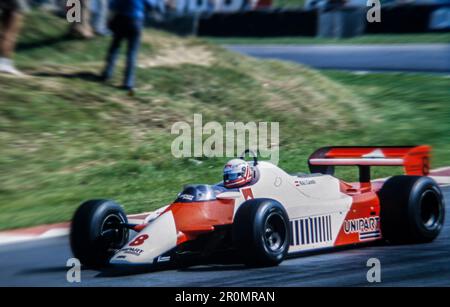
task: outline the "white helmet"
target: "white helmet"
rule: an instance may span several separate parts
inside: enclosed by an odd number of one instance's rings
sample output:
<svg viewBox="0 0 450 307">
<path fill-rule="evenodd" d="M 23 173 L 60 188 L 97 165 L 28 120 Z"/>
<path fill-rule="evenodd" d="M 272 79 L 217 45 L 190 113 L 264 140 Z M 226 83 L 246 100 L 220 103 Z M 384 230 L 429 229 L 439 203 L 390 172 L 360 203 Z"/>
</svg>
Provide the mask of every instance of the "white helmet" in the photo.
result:
<svg viewBox="0 0 450 307">
<path fill-rule="evenodd" d="M 249 164 L 245 161 L 241 159 L 233 159 L 228 162 L 225 166 L 223 172 L 224 187 L 229 188 L 235 188 L 240 187 L 250 182 L 253 178 L 253 172 Z"/>
</svg>

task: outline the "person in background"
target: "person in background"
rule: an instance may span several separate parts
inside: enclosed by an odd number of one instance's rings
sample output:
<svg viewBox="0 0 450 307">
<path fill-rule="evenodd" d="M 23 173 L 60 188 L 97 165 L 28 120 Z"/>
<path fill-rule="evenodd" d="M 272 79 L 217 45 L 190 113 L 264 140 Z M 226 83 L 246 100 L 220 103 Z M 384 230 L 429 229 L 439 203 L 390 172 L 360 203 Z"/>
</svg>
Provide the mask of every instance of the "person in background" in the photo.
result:
<svg viewBox="0 0 450 307">
<path fill-rule="evenodd" d="M 0 21 L 1 25 L 0 42 L 0 72 L 20 76 L 24 75 L 15 68 L 12 58 L 13 58 L 16 42 L 22 25 L 24 12 L 28 10 L 28 6 L 25 0 L 2 0 L 0 3 Z"/>
<path fill-rule="evenodd" d="M 105 67 L 101 77 L 103 81 L 107 81 L 112 77 L 119 52 L 121 43 L 123 40 L 127 41 L 126 68 L 122 88 L 129 91 L 130 95 L 133 94 L 133 90 L 135 83 L 135 69 L 140 43 L 141 34 L 144 23 L 145 12 L 147 8 L 152 6 L 152 0 L 112 0 L 111 9 L 114 15 L 110 21 L 109 26 L 113 34 L 112 42 L 107 55 Z"/>
<path fill-rule="evenodd" d="M 91 21 L 91 11 L 90 0 L 80 0 L 81 2 L 81 22 L 76 22 L 72 23 L 72 25 L 70 29 L 70 36 L 77 38 L 89 39 L 94 37 L 94 32 L 92 28 L 90 23 Z"/>
<path fill-rule="evenodd" d="M 109 9 L 109 0 L 93 0 L 92 3 L 92 26 L 95 34 L 101 36 L 106 36 L 110 34 L 110 32 L 107 27 L 107 21 Z"/>
</svg>

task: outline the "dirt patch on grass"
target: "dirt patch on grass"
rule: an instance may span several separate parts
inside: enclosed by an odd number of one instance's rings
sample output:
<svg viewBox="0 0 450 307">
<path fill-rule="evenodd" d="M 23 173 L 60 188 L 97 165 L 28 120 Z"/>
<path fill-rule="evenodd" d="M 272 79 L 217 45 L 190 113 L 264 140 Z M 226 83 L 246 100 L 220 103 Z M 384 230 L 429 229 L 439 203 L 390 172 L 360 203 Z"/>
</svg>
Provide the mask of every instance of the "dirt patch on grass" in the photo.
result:
<svg viewBox="0 0 450 307">
<path fill-rule="evenodd" d="M 161 33 L 153 34 L 151 32 L 143 35 L 142 41 L 145 43 L 150 44 L 153 48 L 157 50 L 156 55 L 148 56 L 141 55 L 138 66 L 141 68 L 147 68 L 161 66 L 176 66 L 185 64 L 189 64 L 205 66 L 209 66 L 213 63 L 215 58 L 213 53 L 204 45 L 193 44 L 191 40 L 187 39 L 181 39 L 170 36 L 161 35 Z"/>
<path fill-rule="evenodd" d="M 173 46 L 165 48 L 159 51 L 157 55 L 151 57 L 145 58 L 140 59 L 138 66 L 141 68 L 148 68 L 160 66 L 176 66 L 185 64 L 189 64 L 205 66 L 210 66 L 213 62 L 214 58 L 212 53 L 204 47 L 200 46 L 192 46 L 180 45 L 178 46 Z"/>
</svg>

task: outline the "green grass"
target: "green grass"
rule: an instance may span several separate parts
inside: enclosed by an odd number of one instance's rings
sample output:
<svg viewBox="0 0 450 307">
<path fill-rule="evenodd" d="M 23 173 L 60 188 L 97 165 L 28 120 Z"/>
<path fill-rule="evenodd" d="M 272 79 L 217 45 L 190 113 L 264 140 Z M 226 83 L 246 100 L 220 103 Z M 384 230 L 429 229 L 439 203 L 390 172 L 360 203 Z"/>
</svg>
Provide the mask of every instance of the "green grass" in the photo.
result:
<svg viewBox="0 0 450 307">
<path fill-rule="evenodd" d="M 450 33 L 429 33 L 423 34 L 395 34 L 371 35 L 367 34 L 359 37 L 338 39 L 326 38 L 304 37 L 253 37 L 208 37 L 207 40 L 219 44 L 303 44 L 307 45 L 314 44 L 381 44 L 397 44 L 420 43 L 445 43 L 450 44 Z"/>
<path fill-rule="evenodd" d="M 274 0 L 272 4 L 273 7 L 292 8 L 299 8 L 299 7 L 303 8 L 304 4 L 307 1 L 303 0 Z"/>
<path fill-rule="evenodd" d="M 18 66 L 29 75 L 26 79 L 0 75 L 0 229 L 28 226 L 69 220 L 79 203 L 90 198 L 112 198 L 123 204 L 129 214 L 151 210 L 172 201 L 185 183 L 212 183 L 220 181 L 224 158 L 199 159 L 202 163 L 189 158 L 175 159 L 171 154 L 171 142 L 177 136 L 169 133 L 174 122 L 181 121 L 193 122 L 193 113 L 202 113 L 204 121 L 280 122 L 280 166 L 291 172 L 307 171 L 306 157 L 317 147 L 334 144 L 350 145 L 427 143 L 435 146 L 435 166 L 448 165 L 449 158 L 450 79 L 441 76 L 388 74 L 357 75 L 339 72 L 320 72 L 298 65 L 273 61 L 262 61 L 231 53 L 214 44 L 193 38 L 181 38 L 150 30 L 144 36 L 138 71 L 136 96 L 130 97 L 117 88 L 123 67 L 118 67 L 117 76 L 110 85 L 99 84 L 92 77 L 101 70 L 108 39 L 86 41 L 68 40 L 65 36 L 67 25 L 59 19 L 34 12 L 28 19 L 16 58 Z M 351 171 L 343 171 L 342 176 L 351 176 Z M 383 170 L 376 175 L 390 174 Z"/>
<path fill-rule="evenodd" d="M 335 71 L 324 71 L 323 74 L 344 85 L 361 96 L 371 108 L 372 116 L 382 119 L 382 125 L 371 125 L 369 131 L 371 143 L 383 143 L 383 140 L 387 140 L 391 143 L 403 144 L 430 143 L 434 145 L 434 158 L 436 163 L 445 164 L 450 159 L 448 148 L 450 141 L 450 106 L 447 102 L 450 97 L 450 77 L 438 75 L 390 73 L 381 74 L 377 73 L 364 75 Z"/>
</svg>

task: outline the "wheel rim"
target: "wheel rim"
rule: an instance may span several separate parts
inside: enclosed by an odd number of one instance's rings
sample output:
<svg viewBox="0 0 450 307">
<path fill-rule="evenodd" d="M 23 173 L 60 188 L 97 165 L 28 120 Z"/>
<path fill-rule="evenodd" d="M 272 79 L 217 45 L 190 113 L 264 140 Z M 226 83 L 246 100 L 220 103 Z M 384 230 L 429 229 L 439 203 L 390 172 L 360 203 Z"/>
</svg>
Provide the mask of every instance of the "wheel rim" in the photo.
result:
<svg viewBox="0 0 450 307">
<path fill-rule="evenodd" d="M 124 222 L 122 218 L 118 215 L 114 214 L 109 214 L 104 220 L 102 224 L 101 229 L 100 235 L 105 245 L 110 249 L 117 249 L 122 247 L 123 242 L 125 235 L 125 229 L 120 228 L 120 224 Z"/>
<path fill-rule="evenodd" d="M 433 230 L 439 226 L 440 220 L 440 205 L 439 196 L 432 190 L 426 190 L 422 195 L 420 201 L 420 215 L 423 226 L 428 230 Z"/>
<path fill-rule="evenodd" d="M 265 244 L 270 251 L 275 252 L 282 250 L 284 244 L 286 239 L 286 231 L 284 223 L 283 217 L 277 213 L 271 213 L 266 220 L 264 231 L 264 240 Z"/>
</svg>

